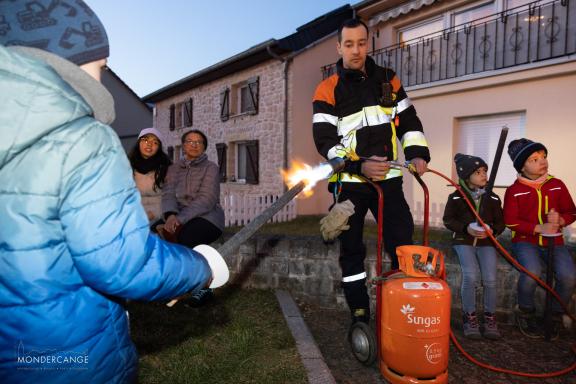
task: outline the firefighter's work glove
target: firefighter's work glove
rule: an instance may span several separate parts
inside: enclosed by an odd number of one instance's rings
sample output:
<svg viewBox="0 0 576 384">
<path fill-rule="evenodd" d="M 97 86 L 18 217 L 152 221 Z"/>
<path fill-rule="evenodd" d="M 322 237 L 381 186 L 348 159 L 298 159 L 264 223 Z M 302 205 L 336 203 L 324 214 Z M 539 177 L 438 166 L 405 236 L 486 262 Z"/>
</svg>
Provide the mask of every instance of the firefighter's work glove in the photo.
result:
<svg viewBox="0 0 576 384">
<path fill-rule="evenodd" d="M 349 230 L 348 219 L 354 212 L 354 205 L 349 199 L 340 203 L 336 203 L 325 217 L 320 220 L 320 229 L 324 241 L 331 241 L 338 237 L 343 230 Z"/>
</svg>

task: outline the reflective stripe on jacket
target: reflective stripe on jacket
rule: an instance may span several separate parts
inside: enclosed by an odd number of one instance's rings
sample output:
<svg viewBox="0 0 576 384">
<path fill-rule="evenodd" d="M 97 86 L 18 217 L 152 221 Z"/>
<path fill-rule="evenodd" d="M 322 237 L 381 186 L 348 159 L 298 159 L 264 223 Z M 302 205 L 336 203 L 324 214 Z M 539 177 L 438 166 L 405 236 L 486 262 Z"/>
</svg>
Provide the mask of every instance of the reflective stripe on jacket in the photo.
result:
<svg viewBox="0 0 576 384">
<path fill-rule="evenodd" d="M 377 66 L 369 56 L 366 61 L 366 75 L 362 72 L 343 68 L 341 59 L 337 64 L 337 73 L 322 81 L 317 87 L 313 102 L 313 135 L 317 149 L 321 155 L 328 159 L 347 156 L 351 151 L 362 157 L 379 156 L 394 160 L 398 158 L 398 141 L 400 141 L 406 160 L 419 157 L 429 162 L 430 158 L 428 147 L 421 123 L 412 104 L 393 70 Z M 345 171 L 341 178 L 342 182 L 357 182 L 361 181 L 355 174 L 360 174 L 360 162 L 352 162 L 347 164 Z M 382 84 L 390 84 L 394 106 L 381 106 Z M 387 174 L 387 179 L 401 176 L 403 172 L 396 170 Z"/>
<path fill-rule="evenodd" d="M 504 215 L 506 226 L 510 228 L 512 232 L 512 242 L 527 242 L 542 246 L 548 243 L 542 237 L 534 231 L 537 224 L 545 224 L 547 214 L 551 209 L 555 209 L 564 219 L 565 225 L 569 225 L 576 220 L 576 208 L 567 188 L 562 181 L 549 175 L 549 178 L 538 188 L 534 188 L 523 183 L 517 180 L 506 190 L 504 202 Z M 555 237 L 555 244 L 560 245 L 564 243 L 562 236 Z"/>
</svg>

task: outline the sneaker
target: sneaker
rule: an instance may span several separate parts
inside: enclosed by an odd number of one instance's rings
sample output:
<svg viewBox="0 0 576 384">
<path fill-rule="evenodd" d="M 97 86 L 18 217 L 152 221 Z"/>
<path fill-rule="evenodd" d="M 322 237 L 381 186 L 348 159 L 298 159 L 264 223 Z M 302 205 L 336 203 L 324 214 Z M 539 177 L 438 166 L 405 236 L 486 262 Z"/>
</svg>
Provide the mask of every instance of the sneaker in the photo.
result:
<svg viewBox="0 0 576 384">
<path fill-rule="evenodd" d="M 497 340 L 501 338 L 501 335 L 498 329 L 495 316 L 495 313 L 485 312 L 484 315 L 484 329 L 483 336 L 488 339 L 493 340 Z"/>
<path fill-rule="evenodd" d="M 355 309 L 352 313 L 352 324 L 353 324 L 360 321 L 366 324 L 369 324 L 370 315 L 369 314 L 369 310 L 362 308 L 358 308 L 360 309 Z"/>
<path fill-rule="evenodd" d="M 204 288 L 199 290 L 190 298 L 191 299 L 186 300 L 186 304 L 191 307 L 198 307 L 202 306 L 213 297 L 213 290 L 210 288 Z"/>
<path fill-rule="evenodd" d="M 480 327 L 479 324 L 478 319 L 475 312 L 469 313 L 465 312 L 463 316 L 463 326 L 464 336 L 470 339 L 474 339 L 476 340 L 481 339 Z"/>
<path fill-rule="evenodd" d="M 526 309 L 518 307 L 516 309 L 516 321 L 518 326 L 521 333 L 530 338 L 542 338 L 544 334 L 543 333 L 543 329 L 534 309 Z"/>
</svg>

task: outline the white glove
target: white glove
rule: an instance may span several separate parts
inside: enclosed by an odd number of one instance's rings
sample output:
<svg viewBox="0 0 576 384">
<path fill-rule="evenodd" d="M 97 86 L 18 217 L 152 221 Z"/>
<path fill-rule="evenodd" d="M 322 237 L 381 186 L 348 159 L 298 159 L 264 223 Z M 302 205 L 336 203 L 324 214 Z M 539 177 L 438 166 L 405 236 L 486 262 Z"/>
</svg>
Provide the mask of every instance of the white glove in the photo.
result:
<svg viewBox="0 0 576 384">
<path fill-rule="evenodd" d="M 339 236 L 341 232 L 350 228 L 347 224 L 349 218 L 354 212 L 354 204 L 349 200 L 340 203 L 336 203 L 325 217 L 320 220 L 320 230 L 325 241 L 329 241 L 333 240 Z"/>
<path fill-rule="evenodd" d="M 219 287 L 223 285 L 228 281 L 229 277 L 229 270 L 226 263 L 224 259 L 217 250 L 210 246 L 203 244 L 201 244 L 193 248 L 193 250 L 201 254 L 207 261 L 212 271 L 212 281 L 209 288 L 215 288 Z"/>
</svg>

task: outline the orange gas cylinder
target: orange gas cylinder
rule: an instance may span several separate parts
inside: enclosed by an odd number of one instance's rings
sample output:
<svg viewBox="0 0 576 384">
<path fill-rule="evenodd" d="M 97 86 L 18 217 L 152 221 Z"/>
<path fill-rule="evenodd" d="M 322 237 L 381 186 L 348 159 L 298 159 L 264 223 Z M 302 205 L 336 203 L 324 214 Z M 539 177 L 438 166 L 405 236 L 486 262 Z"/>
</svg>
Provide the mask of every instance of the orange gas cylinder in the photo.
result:
<svg viewBox="0 0 576 384">
<path fill-rule="evenodd" d="M 400 271 L 388 276 L 382 283 L 380 325 L 380 370 L 385 379 L 392 383 L 425 383 L 429 384 L 448 383 L 448 368 L 451 296 L 449 287 L 445 281 L 438 277 L 443 275 L 444 262 L 442 253 L 432 248 L 423 246 L 402 246 L 397 248 L 400 267 Z"/>
</svg>

